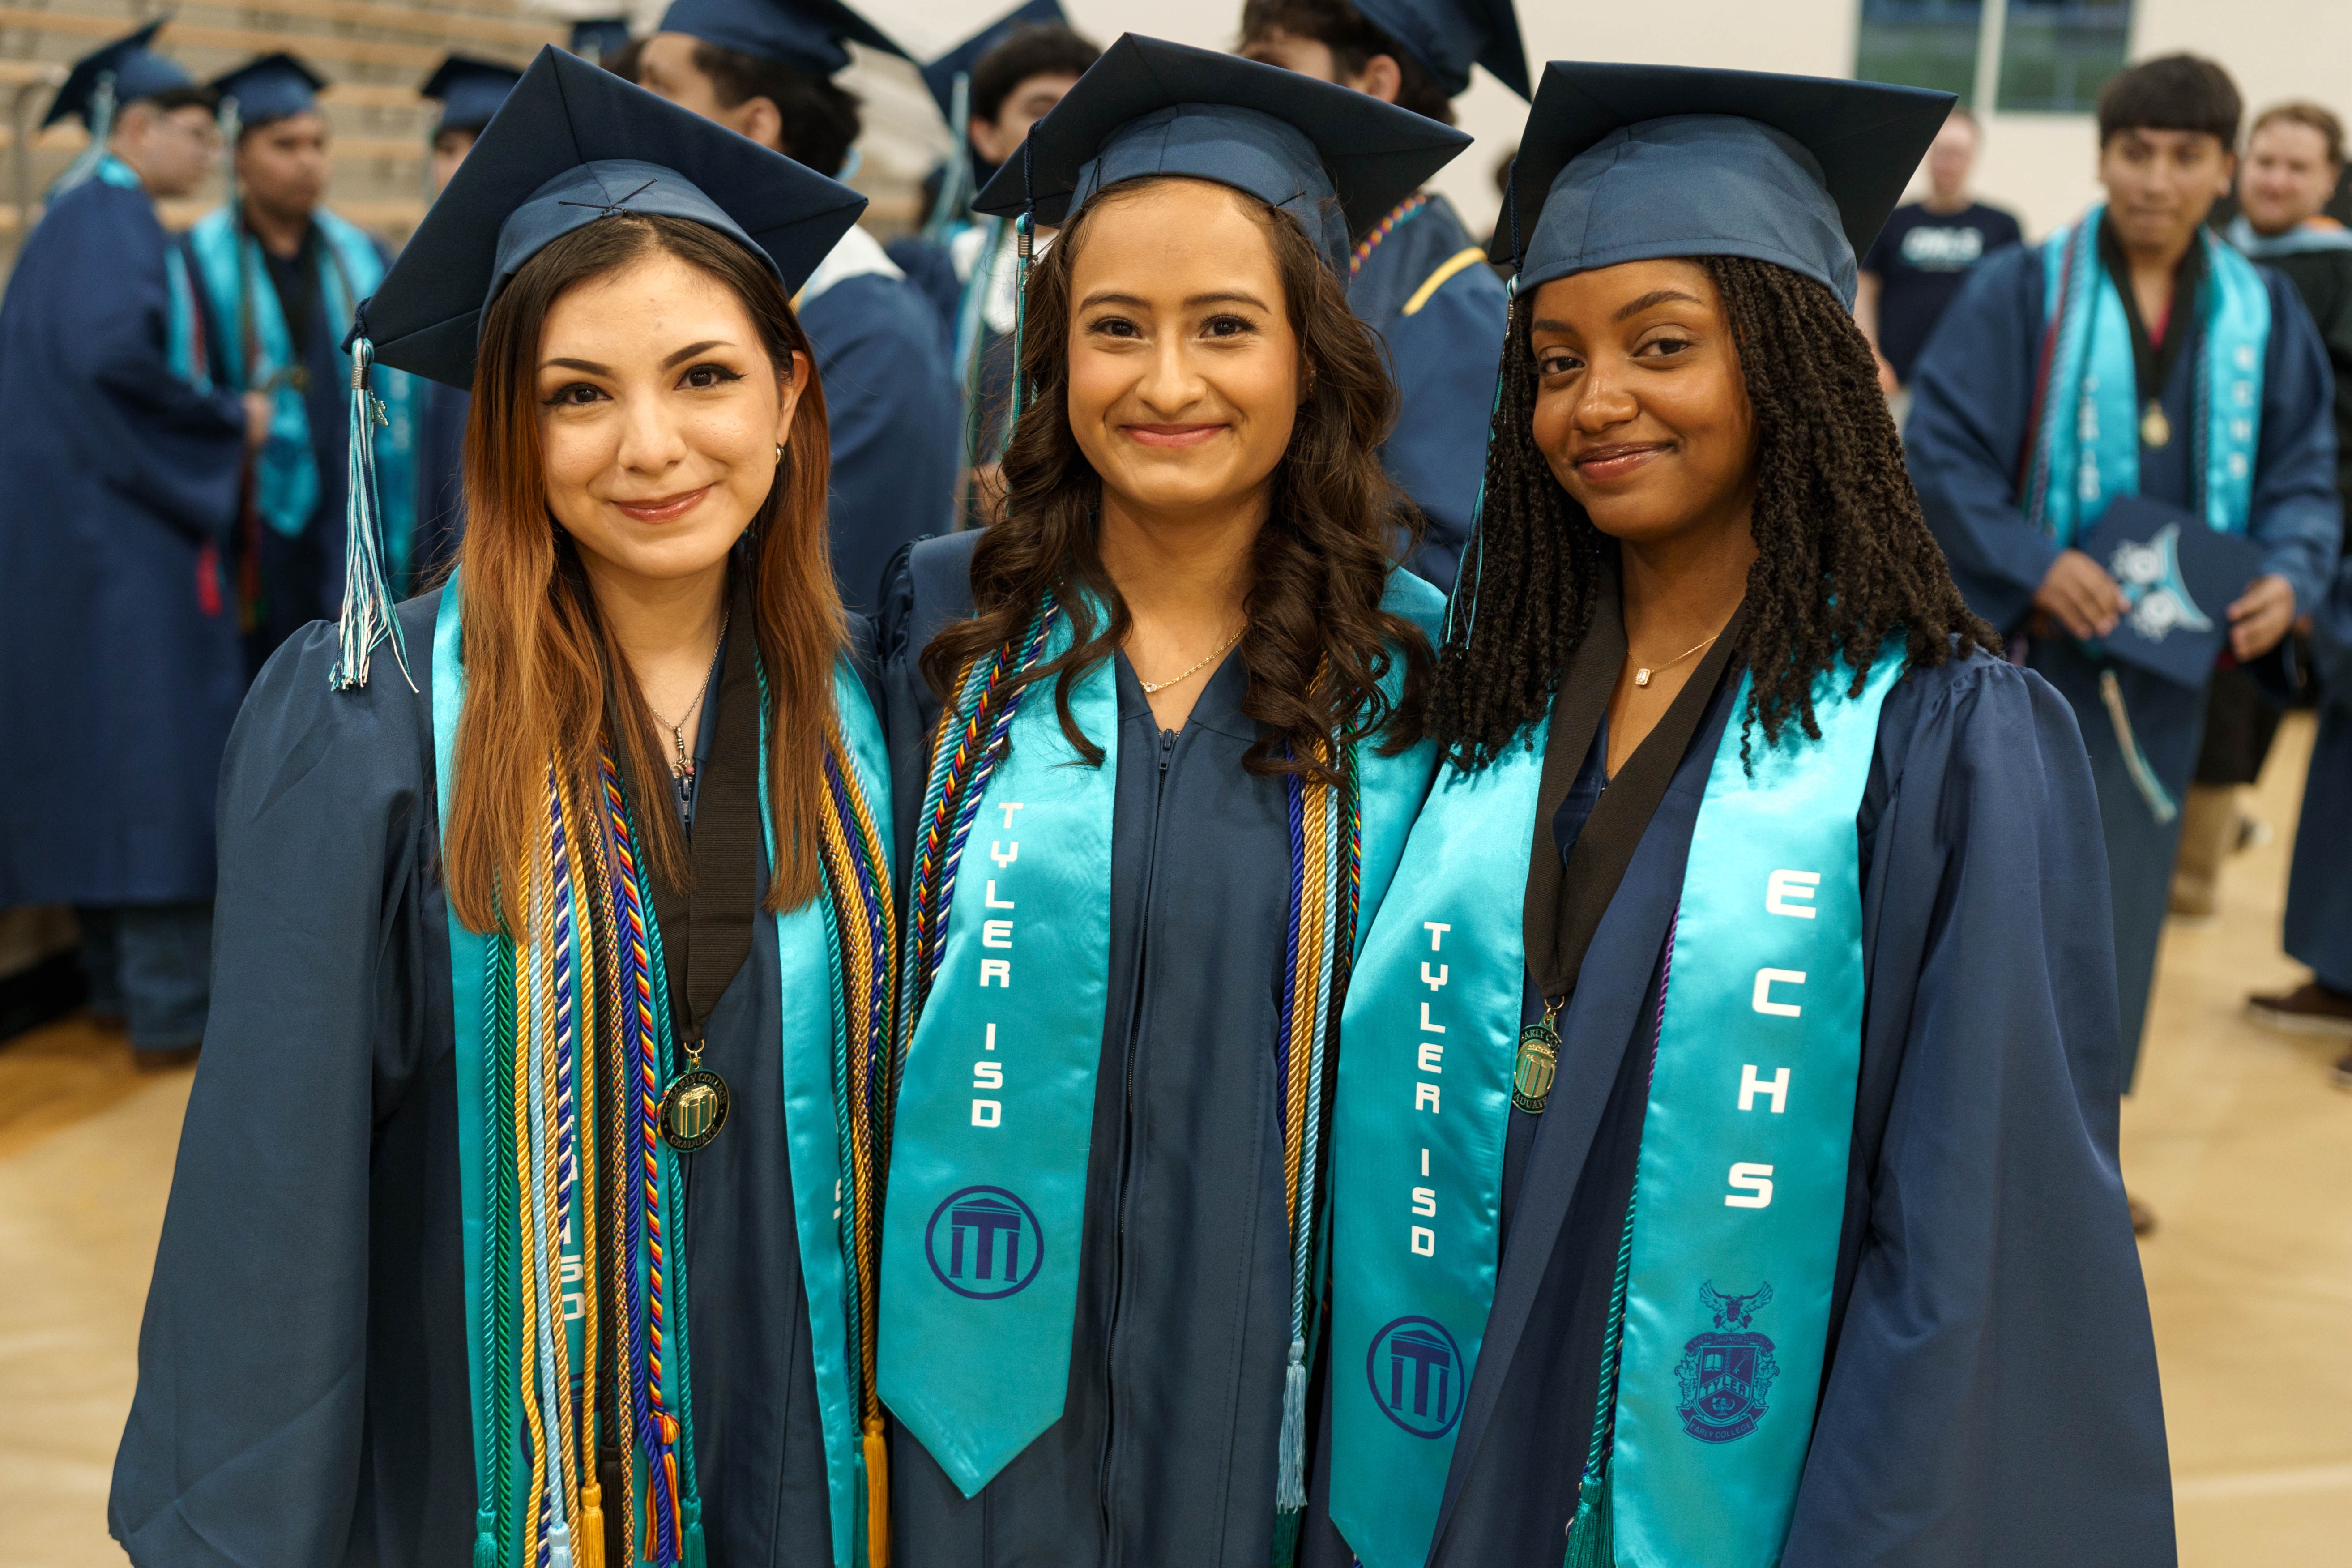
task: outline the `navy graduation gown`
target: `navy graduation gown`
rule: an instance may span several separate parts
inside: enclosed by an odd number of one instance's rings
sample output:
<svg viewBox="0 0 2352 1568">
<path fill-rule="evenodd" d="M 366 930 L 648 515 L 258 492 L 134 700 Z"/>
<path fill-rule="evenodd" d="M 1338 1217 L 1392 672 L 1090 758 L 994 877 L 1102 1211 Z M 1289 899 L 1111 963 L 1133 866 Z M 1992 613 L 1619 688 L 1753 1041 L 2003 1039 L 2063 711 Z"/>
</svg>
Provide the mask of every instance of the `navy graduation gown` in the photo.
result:
<svg viewBox="0 0 2352 1568">
<path fill-rule="evenodd" d="M 1289 1330 L 1290 1258 L 1274 1053 L 1290 874 L 1285 784 L 1242 768 L 1258 729 L 1241 710 L 1247 671 L 1231 657 L 1214 671 L 1181 733 L 1160 731 L 1130 667 L 1117 659 L 1119 732 L 1112 853 L 1108 993 L 1089 1152 L 1080 1275 L 1064 1415 L 969 1501 L 903 1426 L 894 1436 L 891 1507 L 898 1559 L 915 1564 L 1265 1563 L 1272 1551 L 1278 1431 Z M 967 571 L 976 533 L 923 541 L 895 577 L 881 618 L 884 692 L 898 823 L 908 831 L 920 809 L 927 743 L 940 710 L 916 664 L 930 636 L 971 610 Z"/>
<path fill-rule="evenodd" d="M 471 1557 L 476 1501 L 466 1339 L 451 1003 L 433 755 L 429 669 L 438 593 L 400 607 L 418 692 L 380 648 L 373 679 L 361 692 L 331 692 L 336 626 L 314 624 L 270 660 L 241 713 L 222 776 L 222 858 L 213 1005 L 140 1339 L 140 1382 L 114 1470 L 109 1528 L 136 1563 L 465 1563 Z M 831 1563 L 829 1506 L 782 1115 L 782 1027 L 772 916 L 759 914 L 748 961 L 712 1013 L 706 1061 L 728 1077 L 735 1105 L 722 1137 L 685 1160 L 697 1456 L 712 1564 Z"/>
<path fill-rule="evenodd" d="M 2313 642 L 2320 689 L 2318 727 L 2305 791 L 2293 856 L 2284 921 L 2284 946 L 2289 954 L 2311 967 L 2321 984 L 2340 993 L 2352 993 L 2352 555 L 2340 563 L 2333 590 L 2314 616 Z"/>
<path fill-rule="evenodd" d="M 2147 1307 L 2116 1167 L 2116 1044 L 2105 869 L 2088 823 L 2093 792 L 2072 717 L 2040 678 L 1981 656 L 1903 680 L 1886 699 L 1858 823 L 1867 992 L 1852 1151 L 1820 1410 L 1782 1560 L 1813 1563 L 2170 1563 L 2175 1556 L 2166 1443 Z M 1504 1194 L 1504 1249 L 1494 1310 L 1465 1408 L 1431 1562 L 1468 1564 L 1559 1563 L 1591 1427 L 1614 1265 L 1642 1134 L 1660 978 L 1704 784 L 1735 702 L 1728 684 L 1717 693 L 1594 937 L 1563 1020 L 1559 1074 L 1546 1114 L 1512 1113 Z"/>
<path fill-rule="evenodd" d="M 884 252 L 901 270 L 940 316 L 941 350 L 952 356 L 956 319 L 961 304 L 963 285 L 948 247 L 919 235 L 898 237 L 884 243 Z"/>
<path fill-rule="evenodd" d="M 826 405 L 831 441 L 830 540 L 835 577 L 845 603 L 853 613 L 870 613 L 881 590 L 884 569 L 898 548 L 914 539 L 951 528 L 961 435 L 961 405 L 948 366 L 934 310 L 915 284 L 889 273 L 870 270 L 845 278 L 802 301 L 799 315 L 815 350 Z"/>
<path fill-rule="evenodd" d="M 200 391 L 170 370 L 169 240 L 145 192 L 94 179 L 58 199 L 25 244 L 0 310 L 0 714 L 11 739 L 0 751 L 0 906 L 51 902 L 103 905 L 197 901 L 213 896 L 215 779 L 246 679 L 224 561 L 236 510 L 243 453 L 243 409 L 233 391 Z"/>
<path fill-rule="evenodd" d="M 2011 637 L 2027 620 L 2032 595 L 2060 548 L 2028 521 L 2017 503 L 2016 479 L 2026 447 L 2043 320 L 2042 261 L 2038 247 L 2014 247 L 1980 262 L 1931 337 L 1915 373 L 1913 410 L 1905 432 L 1909 467 L 1926 516 L 1972 610 Z M 2265 352 L 2261 429 L 2247 534 L 2265 547 L 2263 570 L 2286 578 L 2303 612 L 2316 605 L 2333 567 L 2341 526 L 2326 351 L 2293 285 L 2264 269 L 2273 321 Z M 2073 704 L 2093 766 L 2111 875 L 2124 1061 L 2118 1085 L 2127 1088 L 2136 1065 L 2178 842 L 2179 821 L 2159 822 L 2133 780 L 2098 685 L 2102 666 L 2063 636 L 2033 639 L 2024 657 Z M 2178 800 L 2191 783 L 2202 737 L 2207 696 L 2125 664 L 2116 669 L 2137 740 L 2163 785 Z M 2141 452 L 2140 492 L 2200 513 L 2194 459 L 2196 339 L 2176 356 L 2160 399 L 2179 439 Z"/>
<path fill-rule="evenodd" d="M 1348 287 L 1350 306 L 1384 341 L 1401 400 L 1397 424 L 1381 451 L 1384 468 L 1427 519 L 1423 540 L 1404 565 L 1444 591 L 1450 591 L 1470 533 L 1472 516 L 1485 471 L 1487 439 L 1507 314 L 1506 289 L 1445 198 L 1431 194 L 1425 205 L 1389 233 L 1373 249 Z M 1426 295 L 1421 291 L 1441 273 L 1447 273 Z"/>
<path fill-rule="evenodd" d="M 411 581 L 417 585 L 438 583 L 438 574 L 455 556 L 465 525 L 463 489 L 463 439 L 470 405 L 469 391 L 419 378 L 417 444 L 416 528 L 411 559 Z"/>
</svg>

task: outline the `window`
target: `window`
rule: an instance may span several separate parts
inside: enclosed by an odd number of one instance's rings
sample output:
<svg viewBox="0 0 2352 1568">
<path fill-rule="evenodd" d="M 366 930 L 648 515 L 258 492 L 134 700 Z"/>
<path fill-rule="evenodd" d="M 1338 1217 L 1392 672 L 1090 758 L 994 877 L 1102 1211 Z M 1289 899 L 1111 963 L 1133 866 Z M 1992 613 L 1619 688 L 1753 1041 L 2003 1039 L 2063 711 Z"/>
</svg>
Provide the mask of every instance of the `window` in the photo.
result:
<svg viewBox="0 0 2352 1568">
<path fill-rule="evenodd" d="M 2126 60 L 2131 15 L 2129 0 L 1861 0 L 1854 74 L 1859 79 L 1948 90 L 1982 113 L 1986 96 L 1996 96 L 2000 111 L 2086 113 L 2095 108 L 2097 93 Z"/>
<path fill-rule="evenodd" d="M 2126 64 L 2130 20 L 2130 0 L 2010 0 L 2000 53 L 1999 108 L 2013 112 L 2092 113 L 2100 89 Z"/>
</svg>

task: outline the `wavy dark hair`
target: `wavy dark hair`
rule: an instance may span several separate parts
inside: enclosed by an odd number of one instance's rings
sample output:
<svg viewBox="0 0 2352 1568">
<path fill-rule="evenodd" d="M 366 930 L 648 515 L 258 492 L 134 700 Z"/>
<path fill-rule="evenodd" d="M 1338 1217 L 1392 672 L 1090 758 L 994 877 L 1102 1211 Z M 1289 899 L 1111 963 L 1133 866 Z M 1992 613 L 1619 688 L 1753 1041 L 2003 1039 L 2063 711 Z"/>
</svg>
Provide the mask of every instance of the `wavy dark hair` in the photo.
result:
<svg viewBox="0 0 2352 1568">
<path fill-rule="evenodd" d="M 1743 757 L 1753 725 L 1773 744 L 1790 722 L 1818 739 L 1811 692 L 1816 678 L 1843 658 L 1854 672 L 1853 691 L 1889 633 L 1906 635 L 1908 668 L 1936 667 L 1978 647 L 1998 652 L 2000 637 L 1967 607 L 1924 521 L 1865 338 L 1825 286 L 1775 264 L 1738 257 L 1695 258 L 1712 274 L 1731 325 L 1757 433 L 1752 531 L 1759 552 L 1748 574 L 1746 625 L 1734 656 L 1754 673 L 1743 721 Z M 1430 692 L 1429 730 L 1458 766 L 1483 767 L 1543 715 L 1591 619 L 1601 562 L 1618 548 L 1558 482 L 1531 433 L 1538 385 L 1529 339 L 1533 290 L 1514 298 L 1490 445 L 1480 535 L 1463 570 L 1471 592 L 1457 595 Z"/>
<path fill-rule="evenodd" d="M 1326 742 L 1352 744 L 1388 729 L 1384 748 L 1400 750 L 1416 735 L 1433 655 L 1414 623 L 1381 608 L 1393 536 L 1418 531 L 1420 520 L 1382 469 L 1377 453 L 1395 417 L 1397 400 L 1376 336 L 1349 310 L 1344 287 L 1295 220 L 1252 198 L 1240 196 L 1267 236 L 1282 281 L 1287 317 L 1298 339 L 1307 384 L 1288 447 L 1273 475 L 1270 513 L 1254 545 L 1240 654 L 1250 678 L 1244 710 L 1266 731 L 1246 759 L 1254 773 L 1299 773 L 1324 783 L 1339 783 Z M 943 629 L 924 650 L 920 665 L 933 689 L 948 701 L 967 662 L 1020 637 L 1050 592 L 1072 623 L 1072 647 L 1031 671 L 1024 683 L 1053 679 L 1060 727 L 1078 754 L 1098 764 L 1105 752 L 1079 731 L 1069 704 L 1079 679 L 1119 647 L 1131 626 L 1129 609 L 1100 562 L 1096 533 L 1102 482 L 1078 445 L 1066 415 L 1072 271 L 1091 226 L 1156 177 L 1119 184 L 1087 204 L 1032 268 L 1019 372 L 1030 391 L 1003 459 L 1005 518 L 984 531 L 970 568 L 975 616 Z M 1402 696 L 1393 705 L 1379 687 L 1397 657 L 1405 660 Z M 1109 612 L 1098 625 L 1093 600 Z"/>
</svg>

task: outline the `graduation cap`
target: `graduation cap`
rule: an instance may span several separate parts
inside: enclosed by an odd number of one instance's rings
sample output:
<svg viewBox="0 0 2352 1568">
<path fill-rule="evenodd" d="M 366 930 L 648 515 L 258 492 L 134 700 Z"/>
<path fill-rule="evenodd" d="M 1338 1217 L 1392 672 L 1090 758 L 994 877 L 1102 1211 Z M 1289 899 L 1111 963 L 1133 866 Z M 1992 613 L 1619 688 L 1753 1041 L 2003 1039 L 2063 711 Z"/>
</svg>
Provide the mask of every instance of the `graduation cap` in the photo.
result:
<svg viewBox="0 0 2352 1568">
<path fill-rule="evenodd" d="M 110 121 L 114 108 L 193 84 L 193 79 L 179 64 L 148 47 L 163 22 L 159 19 L 78 59 L 49 105 L 42 123 L 43 129 L 70 116 L 79 116 L 92 132 L 94 140 L 103 140 L 100 120 Z"/>
<path fill-rule="evenodd" d="M 487 126 L 523 73 L 509 65 L 453 53 L 446 58 L 418 90 L 423 98 L 439 101 L 443 106 L 436 130 L 479 131 Z"/>
<path fill-rule="evenodd" d="M 718 231 L 743 247 L 775 275 L 787 293 L 795 292 L 862 213 L 866 198 L 777 153 L 552 46 L 543 47 L 393 265 L 374 296 L 360 304 L 350 346 L 359 377 L 371 359 L 460 388 L 472 384 L 481 317 L 499 290 L 532 257 L 561 237 L 609 216 L 633 214 L 685 219 Z M 341 689 L 365 685 L 369 650 L 389 634 L 405 658 L 391 604 L 371 482 L 351 487 L 341 656 L 331 679 Z M 364 395 L 351 398 L 354 451 L 366 452 Z"/>
<path fill-rule="evenodd" d="M 1740 256 L 1775 263 L 1822 282 L 1851 309 L 1857 286 L 1857 258 L 1873 242 L 1956 100 L 1951 93 L 1853 80 L 1685 67 L 1555 61 L 1547 66 L 1525 129 L 1492 250 L 1497 261 L 1517 261 L 1522 289 L 1587 269 L 1666 257 Z"/>
<path fill-rule="evenodd" d="M 1531 90 L 1518 21 L 1511 0 L 1354 0 L 1356 9 L 1408 51 L 1450 97 L 1461 95 L 1469 86 L 1471 66 L 1481 65 L 1525 100 Z"/>
<path fill-rule="evenodd" d="M 245 128 L 315 110 L 317 91 L 328 82 L 292 54 L 279 52 L 261 56 L 216 78 L 208 85 L 221 95 L 224 119 L 234 110 L 235 123 Z"/>
<path fill-rule="evenodd" d="M 1352 242 L 1473 140 L 1463 132 L 1359 92 L 1262 63 L 1129 34 L 1116 41 L 1049 113 L 1033 127 L 1019 156 L 992 177 L 975 205 L 993 216 L 1029 212 L 1035 223 L 1059 224 L 1099 190 L 1130 178 L 1164 174 L 1209 180 L 1244 191 L 1294 216 L 1330 265 L 1344 276 Z"/>
<path fill-rule="evenodd" d="M 840 0 L 675 0 L 662 17 L 659 31 L 683 34 L 754 58 L 800 68 L 827 79 L 851 63 L 845 43 L 854 42 L 908 58 L 906 50 Z"/>
<path fill-rule="evenodd" d="M 982 58 L 1025 26 L 1068 26 L 1068 19 L 1058 0 L 1028 0 L 919 69 L 921 77 L 951 128 L 958 128 L 954 98 L 957 78 L 969 78 Z"/>
<path fill-rule="evenodd" d="M 2263 547 L 2243 536 L 2218 531 L 2188 510 L 2137 494 L 2116 498 L 2107 508 L 2082 548 L 2119 583 L 2131 607 L 2104 641 L 2105 653 L 2192 690 L 2202 690 L 2210 680 L 2228 629 L 2227 608 L 2263 570 Z"/>
</svg>

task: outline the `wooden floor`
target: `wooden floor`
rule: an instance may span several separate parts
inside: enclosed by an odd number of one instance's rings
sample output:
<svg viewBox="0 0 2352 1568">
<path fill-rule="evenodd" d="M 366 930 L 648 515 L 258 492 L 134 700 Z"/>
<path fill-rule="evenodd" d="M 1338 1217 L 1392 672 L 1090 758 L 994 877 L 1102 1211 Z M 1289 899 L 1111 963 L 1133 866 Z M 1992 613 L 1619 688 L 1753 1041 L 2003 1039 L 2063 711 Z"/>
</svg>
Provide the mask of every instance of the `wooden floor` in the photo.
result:
<svg viewBox="0 0 2352 1568">
<path fill-rule="evenodd" d="M 2295 983 L 2302 975 L 2275 948 L 2287 853 L 2310 736 L 2307 719 L 2288 725 L 2250 805 L 2278 835 L 2230 864 L 2218 923 L 2168 931 L 2140 1091 L 2125 1108 L 2124 1160 L 2128 1184 L 2162 1219 L 2142 1249 L 2165 1384 L 2182 1561 L 2193 1564 L 2352 1564 L 2352 1097 L 2329 1080 L 2338 1046 L 2276 1035 L 2246 1022 L 2240 1010 L 2245 991 Z M 135 1075 L 121 1038 L 77 1021 L 26 1036 L 0 1051 L 0 1565 L 121 1563 L 103 1518 L 111 1463 L 133 1381 L 136 1333 L 191 1074 Z"/>
</svg>

